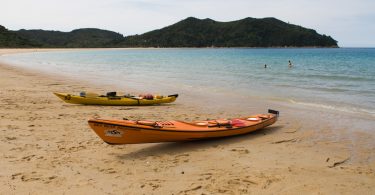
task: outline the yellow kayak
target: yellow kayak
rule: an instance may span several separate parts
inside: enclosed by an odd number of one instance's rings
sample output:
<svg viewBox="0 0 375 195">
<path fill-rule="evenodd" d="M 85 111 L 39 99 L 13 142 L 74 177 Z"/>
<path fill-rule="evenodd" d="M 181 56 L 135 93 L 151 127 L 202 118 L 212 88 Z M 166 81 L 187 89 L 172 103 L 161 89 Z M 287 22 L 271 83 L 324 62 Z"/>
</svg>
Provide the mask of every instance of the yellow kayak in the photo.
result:
<svg viewBox="0 0 375 195">
<path fill-rule="evenodd" d="M 149 105 L 166 103 L 170 103 L 175 101 L 178 96 L 178 94 L 171 95 L 167 96 L 158 96 L 154 97 L 151 99 L 146 99 L 141 97 L 137 97 L 115 96 L 86 96 L 74 95 L 66 93 L 57 93 L 55 92 L 54 94 L 65 102 L 74 104 L 97 105 L 120 106 L 134 106 Z"/>
</svg>

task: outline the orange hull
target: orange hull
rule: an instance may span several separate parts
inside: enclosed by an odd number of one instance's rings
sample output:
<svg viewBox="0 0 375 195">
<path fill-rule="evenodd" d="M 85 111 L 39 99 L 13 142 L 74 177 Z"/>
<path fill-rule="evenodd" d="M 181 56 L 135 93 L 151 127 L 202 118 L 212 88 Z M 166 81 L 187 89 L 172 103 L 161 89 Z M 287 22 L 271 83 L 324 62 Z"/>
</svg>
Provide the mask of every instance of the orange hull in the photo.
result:
<svg viewBox="0 0 375 195">
<path fill-rule="evenodd" d="M 157 122 L 149 121 L 114 120 L 96 119 L 92 119 L 88 121 L 90 126 L 102 140 L 110 144 L 133 144 L 142 143 L 165 142 L 174 142 L 223 137 L 244 134 L 269 126 L 276 122 L 278 117 L 278 111 L 277 114 L 261 114 L 239 119 L 225 120 L 221 120 L 201 121 L 190 123 L 178 121 L 161 121 Z"/>
</svg>

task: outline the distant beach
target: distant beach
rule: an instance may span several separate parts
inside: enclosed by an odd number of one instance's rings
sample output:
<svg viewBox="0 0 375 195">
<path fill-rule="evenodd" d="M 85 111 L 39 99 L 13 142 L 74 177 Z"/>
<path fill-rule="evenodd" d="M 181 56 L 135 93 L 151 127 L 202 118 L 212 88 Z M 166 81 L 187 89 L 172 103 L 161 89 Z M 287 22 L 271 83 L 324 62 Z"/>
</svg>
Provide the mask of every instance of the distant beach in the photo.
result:
<svg viewBox="0 0 375 195">
<path fill-rule="evenodd" d="M 374 102 L 374 51 L 370 49 L 364 49 L 355 54 L 349 49 L 151 49 L 0 49 L 0 95 L 1 165 L 3 169 L 0 175 L 1 194 L 18 193 L 103 193 L 208 194 L 223 193 L 227 194 L 276 193 L 370 194 L 375 192 Z M 87 119 L 96 116 L 115 118 L 167 120 L 173 119 L 190 121 L 211 118 L 228 118 L 265 112 L 269 107 L 281 111 L 281 119 L 273 126 L 244 136 L 196 142 L 129 145 L 114 146 L 103 143 L 87 125 Z M 180 93 L 179 99 L 171 105 L 143 107 L 115 107 L 68 105 L 52 95 L 54 91 L 78 93 L 83 90 L 103 93 L 114 90 L 132 93 L 152 92 L 164 94 Z M 324 56 L 328 51 L 331 62 L 327 62 Z M 288 69 L 288 60 L 293 62 L 293 69 Z"/>
</svg>

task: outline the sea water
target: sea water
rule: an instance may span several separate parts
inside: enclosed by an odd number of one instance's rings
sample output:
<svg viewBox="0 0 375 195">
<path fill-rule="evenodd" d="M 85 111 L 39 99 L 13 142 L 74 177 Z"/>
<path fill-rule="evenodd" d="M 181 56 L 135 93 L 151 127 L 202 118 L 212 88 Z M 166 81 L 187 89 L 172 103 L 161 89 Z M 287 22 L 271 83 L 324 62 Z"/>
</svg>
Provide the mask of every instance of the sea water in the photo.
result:
<svg viewBox="0 0 375 195">
<path fill-rule="evenodd" d="M 167 94 L 178 93 L 188 99 L 189 102 L 203 102 L 202 106 L 208 109 L 214 105 L 220 105 L 220 109 L 229 109 L 234 106 L 247 109 L 247 105 L 251 105 L 252 100 L 280 102 L 316 108 L 322 110 L 329 110 L 337 112 L 357 114 L 375 121 L 375 49 L 369 48 L 261 48 L 205 48 L 201 49 L 141 49 L 87 50 L 48 52 L 36 52 L 2 56 L 0 60 L 10 62 L 19 66 L 35 69 L 46 72 L 84 80 L 94 83 L 112 85 L 125 91 L 132 89 L 143 92 L 157 92 Z M 293 66 L 289 67 L 289 59 Z"/>
</svg>

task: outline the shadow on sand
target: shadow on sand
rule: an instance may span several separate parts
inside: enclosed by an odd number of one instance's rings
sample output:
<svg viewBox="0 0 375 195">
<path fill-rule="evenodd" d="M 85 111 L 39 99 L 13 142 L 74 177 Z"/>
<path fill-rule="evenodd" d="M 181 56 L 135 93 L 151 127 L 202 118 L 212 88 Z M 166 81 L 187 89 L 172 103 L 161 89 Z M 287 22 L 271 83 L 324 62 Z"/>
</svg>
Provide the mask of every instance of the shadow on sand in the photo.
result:
<svg viewBox="0 0 375 195">
<path fill-rule="evenodd" d="M 267 127 L 261 130 L 255 131 L 247 134 L 228 137 L 218 138 L 212 139 L 183 142 L 166 143 L 148 144 L 149 146 L 144 147 L 126 154 L 122 154 L 117 156 L 119 158 L 125 160 L 129 160 L 146 158 L 152 156 L 165 155 L 167 154 L 172 156 L 176 154 L 180 154 L 200 149 L 204 149 L 206 148 L 227 145 L 244 141 L 251 139 L 256 139 L 267 134 L 272 134 L 283 128 L 282 124 L 275 126 Z"/>
</svg>

